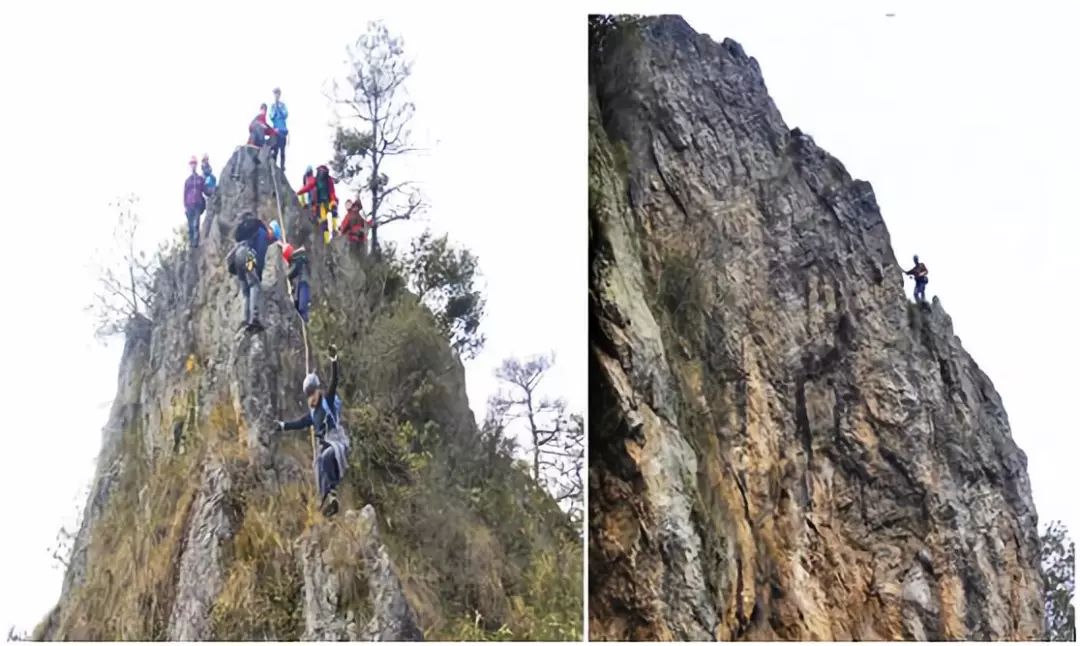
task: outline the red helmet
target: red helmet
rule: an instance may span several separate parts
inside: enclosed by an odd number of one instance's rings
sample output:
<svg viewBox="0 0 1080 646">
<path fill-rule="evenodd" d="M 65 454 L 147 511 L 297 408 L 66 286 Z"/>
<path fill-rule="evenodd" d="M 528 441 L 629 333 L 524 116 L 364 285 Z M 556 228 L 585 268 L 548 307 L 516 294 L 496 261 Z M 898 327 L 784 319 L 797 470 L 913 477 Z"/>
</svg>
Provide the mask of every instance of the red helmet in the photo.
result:
<svg viewBox="0 0 1080 646">
<path fill-rule="evenodd" d="M 189 163 L 191 165 L 196 165 L 199 163 L 198 162 L 195 156 L 193 155 L 190 160 Z"/>
<path fill-rule="evenodd" d="M 291 262 L 291 258 L 293 254 L 294 250 L 293 246 L 290 244 L 286 244 L 283 248 L 282 254 L 283 258 L 287 263 Z"/>
</svg>

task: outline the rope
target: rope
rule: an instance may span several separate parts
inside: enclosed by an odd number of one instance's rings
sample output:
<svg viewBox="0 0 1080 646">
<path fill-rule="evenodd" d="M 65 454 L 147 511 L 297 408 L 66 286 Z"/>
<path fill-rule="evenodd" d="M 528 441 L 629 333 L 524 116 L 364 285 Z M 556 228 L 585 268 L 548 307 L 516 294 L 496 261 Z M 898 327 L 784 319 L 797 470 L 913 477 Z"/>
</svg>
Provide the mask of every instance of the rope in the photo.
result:
<svg viewBox="0 0 1080 646">
<path fill-rule="evenodd" d="M 276 164 L 272 163 L 270 171 L 273 182 L 279 227 L 282 233 L 283 243 L 288 244 L 286 228 L 283 217 L 280 193 L 276 179 Z M 298 310 L 297 315 L 300 321 L 305 355 L 305 375 L 311 373 L 309 344 L 306 325 Z M 318 456 L 313 427 L 309 427 L 311 448 L 312 446 L 315 484 L 316 495 L 318 492 Z M 286 285 L 291 302 L 294 298 L 291 281 L 286 278 Z"/>
</svg>

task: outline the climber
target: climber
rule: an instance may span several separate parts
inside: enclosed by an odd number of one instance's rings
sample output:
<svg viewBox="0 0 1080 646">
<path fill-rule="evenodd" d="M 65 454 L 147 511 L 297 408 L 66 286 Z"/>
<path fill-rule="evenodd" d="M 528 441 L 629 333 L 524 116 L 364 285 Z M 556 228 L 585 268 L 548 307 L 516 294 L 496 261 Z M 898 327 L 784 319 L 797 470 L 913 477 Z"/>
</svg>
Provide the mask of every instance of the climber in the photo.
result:
<svg viewBox="0 0 1080 646">
<path fill-rule="evenodd" d="M 362 206 L 360 200 L 347 200 L 346 205 L 347 212 L 340 228 L 340 233 L 351 243 L 365 244 L 365 229 L 366 221 L 362 212 Z"/>
<path fill-rule="evenodd" d="M 341 399 L 336 392 L 339 374 L 337 359 L 337 348 L 332 344 L 329 348 L 331 371 L 329 387 L 323 390 L 315 373 L 308 374 L 303 381 L 303 389 L 309 405 L 309 412 L 301 418 L 290 422 L 276 421 L 278 431 L 296 430 L 314 427 L 318 446 L 313 466 L 318 482 L 322 513 L 329 518 L 338 511 L 337 488 L 344 476 L 350 444 L 348 437 L 341 423 Z"/>
<path fill-rule="evenodd" d="M 914 277 L 916 283 L 914 293 L 915 300 L 919 303 L 925 303 L 925 288 L 928 281 L 928 272 L 925 264 L 919 261 L 919 258 L 916 254 L 913 258 L 915 265 L 911 270 L 905 271 L 905 274 Z"/>
<path fill-rule="evenodd" d="M 301 186 L 304 187 L 308 186 L 309 184 L 314 185 L 314 173 L 313 169 L 310 165 L 306 167 L 305 172 L 302 178 Z M 311 196 L 306 193 L 298 193 L 298 199 L 301 207 L 305 208 L 309 206 L 311 201 Z"/>
<path fill-rule="evenodd" d="M 275 237 L 273 233 L 264 222 L 248 211 L 242 217 L 234 233 L 236 244 L 227 256 L 226 261 L 229 272 L 236 276 L 245 298 L 244 320 L 241 326 L 250 332 L 256 332 L 264 329 L 258 317 L 258 304 L 266 251 Z"/>
<path fill-rule="evenodd" d="M 199 239 L 199 218 L 205 210 L 205 198 L 207 194 L 204 179 L 195 171 L 198 164 L 196 158 L 192 156 L 189 163 L 191 173 L 186 180 L 184 186 L 184 205 L 188 226 L 189 242 L 192 248 L 198 247 Z"/>
<path fill-rule="evenodd" d="M 285 244 L 281 255 L 289 267 L 288 279 L 293 283 L 294 304 L 303 321 L 307 323 L 309 319 L 310 293 L 308 260 L 303 246 L 295 248 L 290 244 Z"/>
<path fill-rule="evenodd" d="M 205 188 L 205 192 L 207 196 L 212 195 L 216 188 L 217 182 L 216 178 L 213 173 L 209 161 L 208 154 L 204 154 L 201 164 L 201 168 L 203 176 Z"/>
<path fill-rule="evenodd" d="M 267 105 L 264 103 L 260 105 L 259 114 L 253 119 L 249 125 L 249 136 L 248 145 L 260 148 L 266 145 L 270 141 L 276 141 L 276 131 L 267 122 Z"/>
<path fill-rule="evenodd" d="M 271 122 L 276 133 L 273 142 L 271 153 L 271 159 L 276 163 L 280 154 L 280 167 L 283 173 L 285 168 L 285 148 L 287 141 L 288 131 L 286 121 L 288 117 L 288 111 L 284 103 L 280 101 L 280 96 L 281 92 L 280 88 L 274 88 L 273 92 L 274 96 L 274 101 L 271 106 L 269 114 Z"/>
<path fill-rule="evenodd" d="M 315 175 L 298 192 L 299 196 L 313 191 L 314 196 L 311 200 L 313 207 L 313 213 L 317 218 L 320 227 L 323 233 L 324 243 L 329 245 L 333 232 L 337 227 L 337 201 L 334 188 L 335 180 L 330 175 L 328 167 L 320 164 L 316 170 Z"/>
</svg>

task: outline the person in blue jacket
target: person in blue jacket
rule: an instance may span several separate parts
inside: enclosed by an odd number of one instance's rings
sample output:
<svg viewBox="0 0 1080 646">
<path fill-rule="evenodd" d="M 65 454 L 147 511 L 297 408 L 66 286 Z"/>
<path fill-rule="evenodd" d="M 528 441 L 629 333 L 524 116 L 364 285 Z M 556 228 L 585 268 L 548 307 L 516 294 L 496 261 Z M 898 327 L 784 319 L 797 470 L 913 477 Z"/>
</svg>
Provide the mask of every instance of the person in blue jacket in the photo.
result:
<svg viewBox="0 0 1080 646">
<path fill-rule="evenodd" d="M 281 88 L 274 88 L 273 92 L 274 96 L 274 101 L 269 110 L 269 115 L 271 123 L 276 133 L 272 146 L 271 157 L 277 164 L 280 155 L 280 167 L 283 173 L 285 169 L 285 148 L 287 141 L 288 132 L 287 125 L 288 111 L 285 104 L 280 101 Z"/>
<path fill-rule="evenodd" d="M 212 195 L 216 188 L 217 182 L 216 178 L 212 171 L 209 161 L 208 154 L 205 153 L 201 161 L 201 169 L 203 177 L 206 196 Z"/>
<path fill-rule="evenodd" d="M 340 419 L 342 404 L 337 392 L 339 374 L 336 346 L 330 344 L 331 378 L 328 386 L 324 391 L 315 373 L 308 374 L 303 381 L 303 388 L 309 408 L 309 412 L 299 419 L 287 422 L 276 420 L 277 431 L 297 430 L 314 427 L 317 446 L 313 467 L 317 476 L 322 512 L 327 517 L 333 516 L 338 510 L 337 489 L 343 479 L 346 468 L 350 442 Z"/>
</svg>

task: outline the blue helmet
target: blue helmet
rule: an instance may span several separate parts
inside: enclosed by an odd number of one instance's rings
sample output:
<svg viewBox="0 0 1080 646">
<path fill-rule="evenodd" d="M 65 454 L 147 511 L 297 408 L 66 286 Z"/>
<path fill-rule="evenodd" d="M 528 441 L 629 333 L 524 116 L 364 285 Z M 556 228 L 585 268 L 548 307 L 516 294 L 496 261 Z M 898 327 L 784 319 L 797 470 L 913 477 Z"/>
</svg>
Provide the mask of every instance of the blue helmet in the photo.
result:
<svg viewBox="0 0 1080 646">
<path fill-rule="evenodd" d="M 282 236 L 280 224 L 276 220 L 271 223 L 271 229 L 276 239 L 281 239 Z"/>
</svg>

